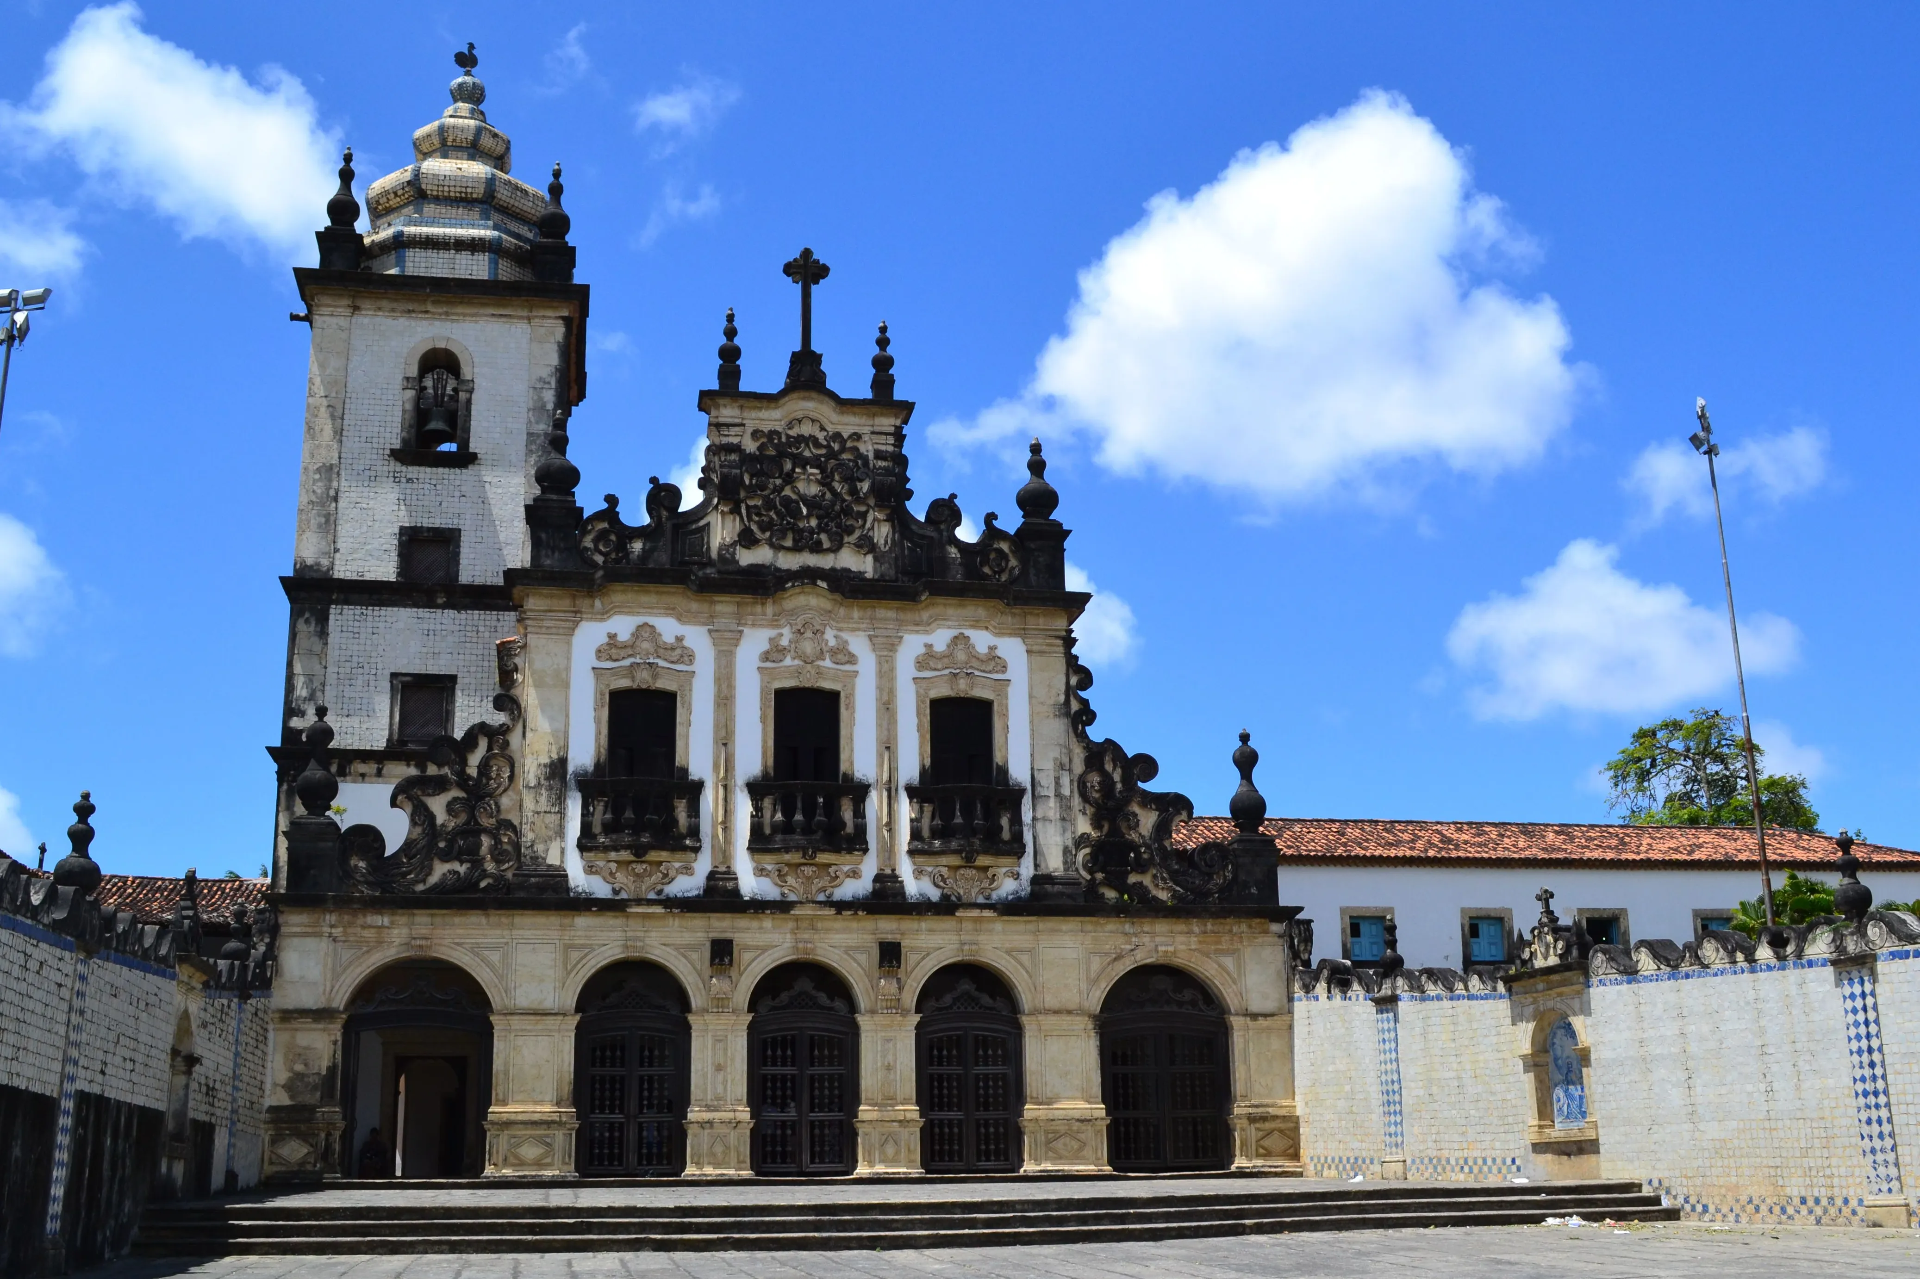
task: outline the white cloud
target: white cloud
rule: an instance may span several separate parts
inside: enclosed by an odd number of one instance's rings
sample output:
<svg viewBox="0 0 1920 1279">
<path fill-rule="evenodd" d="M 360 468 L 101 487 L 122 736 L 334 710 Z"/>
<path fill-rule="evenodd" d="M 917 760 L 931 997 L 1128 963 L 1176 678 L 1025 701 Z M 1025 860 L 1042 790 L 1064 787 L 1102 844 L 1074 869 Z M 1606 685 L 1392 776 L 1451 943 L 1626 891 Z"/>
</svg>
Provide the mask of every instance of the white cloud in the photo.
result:
<svg viewBox="0 0 1920 1279">
<path fill-rule="evenodd" d="M 1506 221 L 1499 201 L 1474 191 L 1464 158 L 1399 96 L 1373 91 L 1336 115 L 1307 124 L 1286 142 L 1241 152 L 1218 178 L 1186 200 L 1169 190 L 1148 201 L 1146 218 L 1108 244 L 1100 260 L 1082 272 L 1065 334 L 1050 340 L 1023 395 L 990 407 L 971 425 L 948 422 L 934 429 L 946 444 L 1080 426 L 1098 437 L 1098 460 L 1121 473 L 1146 470 L 1248 492 L 1271 502 L 1305 500 L 1334 491 L 1381 494 L 1411 467 L 1439 465 L 1483 475 L 1532 460 L 1567 422 L 1580 373 L 1566 358 L 1571 336 L 1552 298 L 1520 299 L 1483 277 L 1486 265 L 1532 256 L 1532 243 Z"/>
<path fill-rule="evenodd" d="M 1552 566 L 1526 580 L 1520 596 L 1497 595 L 1462 610 L 1447 639 L 1448 654 L 1463 669 L 1484 671 L 1492 681 L 1471 691 L 1470 703 L 1481 718 L 1528 720 L 1556 710 L 1626 714 L 1656 712 L 1720 690 L 1732 683 L 1732 655 L 1723 611 L 1693 603 L 1679 586 L 1643 584 L 1617 570 L 1617 548 L 1581 538 L 1569 543 Z M 1799 633 L 1790 621 L 1765 613 L 1748 616 L 1742 624 L 1742 650 L 1748 674 L 1779 672 L 1797 658 Z"/>
<path fill-rule="evenodd" d="M 666 155 L 681 144 L 708 132 L 741 96 L 740 88 L 730 82 L 694 72 L 681 84 L 671 89 L 651 94 L 635 107 L 635 128 L 642 133 L 654 132 L 661 138 L 656 154 Z"/>
<path fill-rule="evenodd" d="M 70 275 L 78 269 L 86 244 L 71 228 L 73 213 L 42 200 L 15 202 L 0 200 L 0 267 L 31 279 L 22 281 L 22 287 L 37 287 L 43 278 Z"/>
<path fill-rule="evenodd" d="M 305 260 L 314 253 L 312 233 L 324 220 L 325 202 L 337 185 L 338 135 L 318 127 L 314 102 L 298 79 L 276 65 L 261 69 L 256 86 L 234 68 L 214 65 L 142 30 L 139 7 L 125 3 L 85 10 L 46 58 L 45 73 L 23 108 L 0 104 L 0 128 L 33 151 L 62 150 L 108 193 L 125 203 L 151 205 L 191 237 L 241 235 L 291 259 Z"/>
<path fill-rule="evenodd" d="M 575 25 L 565 35 L 545 56 L 544 63 L 548 78 L 548 91 L 557 91 L 584 78 L 591 69 L 591 60 L 581 41 L 588 24 L 584 22 Z"/>
<path fill-rule="evenodd" d="M 64 574 L 54 565 L 30 528 L 11 516 L 0 514 L 0 656 L 28 657 L 36 650 L 38 641 L 68 599 Z"/>
<path fill-rule="evenodd" d="M 1780 433 L 1758 436 L 1742 444 L 1724 445 L 1716 463 L 1725 502 L 1737 503 L 1757 497 L 1763 504 L 1774 505 L 1817 488 L 1827 477 L 1828 438 L 1825 431 L 1803 426 Z M 1637 500 L 1640 522 L 1655 525 L 1673 511 L 1697 518 L 1712 517 L 1712 494 L 1705 461 L 1683 442 L 1650 444 L 1638 457 L 1621 483 Z"/>
<path fill-rule="evenodd" d="M 1784 722 L 1763 720 L 1754 722 L 1753 731 L 1755 744 L 1765 752 L 1761 767 L 1765 773 L 1783 775 L 1798 774 L 1816 782 L 1828 771 L 1829 763 L 1821 748 L 1797 742 Z"/>
<path fill-rule="evenodd" d="M 1082 568 L 1070 562 L 1065 565 L 1065 585 L 1068 590 L 1093 594 L 1093 598 L 1072 627 L 1077 640 L 1076 653 L 1080 660 L 1095 666 L 1108 665 L 1123 668 L 1131 665 L 1138 647 L 1135 616 L 1130 606 L 1119 596 L 1100 590 Z"/>
<path fill-rule="evenodd" d="M 4 788 L 0 788 L 0 852 L 5 852 L 16 860 L 25 861 L 32 855 L 29 851 L 35 847 L 35 840 L 20 814 L 20 802 L 18 796 Z"/>
<path fill-rule="evenodd" d="M 707 435 L 703 431 L 693 442 L 688 458 L 683 465 L 670 474 L 668 480 L 682 490 L 682 509 L 689 509 L 698 503 L 704 496 L 699 488 L 698 483 L 705 460 L 705 452 L 708 442 Z"/>
<path fill-rule="evenodd" d="M 691 197 L 685 196 L 679 184 L 669 182 L 636 239 L 638 247 L 647 248 L 669 227 L 676 224 L 703 220 L 717 214 L 723 203 L 711 184 L 702 184 L 697 194 Z"/>
</svg>

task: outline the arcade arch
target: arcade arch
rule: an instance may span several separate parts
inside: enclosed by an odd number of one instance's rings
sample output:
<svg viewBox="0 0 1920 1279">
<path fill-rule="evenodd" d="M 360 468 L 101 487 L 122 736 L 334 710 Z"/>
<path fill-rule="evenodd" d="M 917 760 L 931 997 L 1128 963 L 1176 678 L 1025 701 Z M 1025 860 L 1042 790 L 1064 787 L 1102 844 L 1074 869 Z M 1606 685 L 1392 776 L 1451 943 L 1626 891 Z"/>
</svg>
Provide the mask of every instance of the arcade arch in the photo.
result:
<svg viewBox="0 0 1920 1279">
<path fill-rule="evenodd" d="M 343 1175 L 350 1177 L 463 1177 L 480 1175 L 484 1160 L 484 1120 L 490 1103 L 493 1036 L 490 1001 L 479 983 L 462 969 L 441 960 L 411 959 L 386 966 L 363 980 L 348 1003 L 342 1043 L 342 1092 L 347 1138 L 342 1151 Z"/>
<path fill-rule="evenodd" d="M 752 1012 L 748 1033 L 749 1093 L 752 1118 L 752 1170 L 761 1175 L 810 1176 L 846 1175 L 854 1171 L 857 1150 L 853 1121 L 859 1102 L 859 1038 L 852 995 L 840 978 L 820 964 L 797 962 L 780 965 L 755 983 L 748 1005 Z"/>
<path fill-rule="evenodd" d="M 923 985 L 917 1000 L 916 1052 L 918 1101 L 923 1119 L 921 1149 L 924 1169 L 930 1173 L 1010 1173 L 1019 1169 L 1023 1152 L 1019 1119 L 1024 1097 L 1022 1031 L 1013 994 L 998 976 L 978 964 L 954 963 L 937 970 Z"/>
<path fill-rule="evenodd" d="M 676 1176 L 685 1168 L 685 1122 L 689 1105 L 691 1037 L 686 990 L 671 972 L 652 962 L 632 960 L 609 965 L 594 975 L 583 988 L 575 1007 L 580 1016 L 575 1042 L 578 1172 L 583 1176 Z"/>
<path fill-rule="evenodd" d="M 1186 971 L 1166 965 L 1146 965 L 1127 972 L 1111 988 L 1102 1005 L 1099 1024 L 1103 1100 L 1108 1113 L 1108 1159 L 1116 1172 L 1161 1172 L 1224 1169 L 1232 1155 L 1228 1119 L 1231 1101 L 1228 1024 L 1220 1001 L 1204 983 Z"/>
</svg>

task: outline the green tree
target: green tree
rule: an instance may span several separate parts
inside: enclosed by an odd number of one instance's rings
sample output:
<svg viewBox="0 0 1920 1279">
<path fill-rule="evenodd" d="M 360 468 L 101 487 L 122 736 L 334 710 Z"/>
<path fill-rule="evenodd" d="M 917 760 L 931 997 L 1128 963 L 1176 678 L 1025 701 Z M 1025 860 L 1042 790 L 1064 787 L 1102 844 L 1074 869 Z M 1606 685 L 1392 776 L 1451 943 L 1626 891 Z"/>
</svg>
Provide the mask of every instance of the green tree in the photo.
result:
<svg viewBox="0 0 1920 1279">
<path fill-rule="evenodd" d="M 1806 924 L 1817 917 L 1834 915 L 1834 884 L 1800 875 L 1788 869 L 1784 882 L 1776 888 L 1773 895 L 1776 921 L 1781 924 Z M 1733 930 L 1755 938 L 1766 920 L 1764 899 L 1756 899 L 1738 902 L 1731 925 Z"/>
<path fill-rule="evenodd" d="M 1610 787 L 1609 806 L 1631 824 L 1689 826 L 1752 825 L 1753 818 L 1745 770 L 1744 739 L 1734 718 L 1716 709 L 1698 708 L 1686 719 L 1673 717 L 1635 730 L 1629 743 L 1604 767 Z M 1806 799 L 1807 779 L 1799 774 L 1769 775 L 1761 768 L 1762 813 L 1767 825 L 1817 832 L 1819 818 Z M 1755 743 L 1756 764 L 1764 760 L 1764 750 Z"/>
</svg>

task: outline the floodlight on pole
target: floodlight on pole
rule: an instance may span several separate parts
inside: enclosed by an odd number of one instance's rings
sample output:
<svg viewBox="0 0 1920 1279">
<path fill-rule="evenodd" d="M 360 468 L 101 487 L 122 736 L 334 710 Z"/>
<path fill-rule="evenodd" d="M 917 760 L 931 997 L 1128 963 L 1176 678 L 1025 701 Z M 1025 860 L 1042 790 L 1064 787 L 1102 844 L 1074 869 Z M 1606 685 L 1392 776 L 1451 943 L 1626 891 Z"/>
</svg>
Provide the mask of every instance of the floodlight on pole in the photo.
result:
<svg viewBox="0 0 1920 1279">
<path fill-rule="evenodd" d="M 1715 510 L 1741 712 L 1744 748 L 1761 872 L 1766 923 L 1771 928 L 1776 924 L 1773 895 L 1765 842 L 1763 806 L 1739 644 L 1737 625 L 1715 463 L 1721 449 L 1712 439 L 1713 430 L 1704 398 L 1697 398 L 1696 416 L 1701 428 L 1688 437 L 1689 443 L 1707 459 Z"/>
<path fill-rule="evenodd" d="M 49 287 L 23 290 L 8 288 L 0 290 L 0 314 L 4 314 L 4 321 L 0 323 L 0 346 L 4 346 L 4 355 L 0 357 L 0 420 L 3 420 L 5 398 L 12 354 L 15 346 L 23 344 L 30 331 L 30 312 L 45 308 L 52 291 Z"/>
</svg>

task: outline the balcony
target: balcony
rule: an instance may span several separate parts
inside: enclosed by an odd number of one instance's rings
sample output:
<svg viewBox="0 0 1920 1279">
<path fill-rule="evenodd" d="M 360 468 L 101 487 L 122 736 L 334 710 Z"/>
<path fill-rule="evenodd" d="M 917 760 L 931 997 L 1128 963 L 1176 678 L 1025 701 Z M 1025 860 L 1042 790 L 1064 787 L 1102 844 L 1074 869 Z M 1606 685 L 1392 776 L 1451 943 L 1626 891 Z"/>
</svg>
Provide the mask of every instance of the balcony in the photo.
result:
<svg viewBox="0 0 1920 1279">
<path fill-rule="evenodd" d="M 1016 785 L 960 784 L 910 784 L 905 787 L 908 804 L 907 854 L 913 860 L 915 877 L 929 882 L 944 898 L 964 902 L 982 901 L 1017 877 L 1019 863 L 1025 849 L 1022 807 L 1026 789 Z"/>
<path fill-rule="evenodd" d="M 1024 834 L 1021 813 L 1026 788 L 1014 785 L 957 784 L 937 785 L 905 785 L 909 817 L 908 850 L 910 855 L 944 852 L 960 853 L 969 864 L 981 854 L 1020 856 L 1024 851 Z"/>
<path fill-rule="evenodd" d="M 870 785 L 859 781 L 824 782 L 763 780 L 746 782 L 751 808 L 748 848 L 754 851 L 790 850 L 804 852 L 858 853 L 863 856 L 868 849 L 867 808 Z"/>
<path fill-rule="evenodd" d="M 677 878 L 692 874 L 694 857 L 701 846 L 700 805 L 703 783 L 699 779 L 640 777 L 588 777 L 575 778 L 583 802 L 578 843 L 585 870 L 635 898 L 649 897 Z"/>
<path fill-rule="evenodd" d="M 749 798 L 748 845 L 755 874 L 766 878 L 785 894 L 801 901 L 815 901 L 858 877 L 868 849 L 867 808 L 870 785 L 845 779 L 839 782 L 751 781 L 745 783 Z"/>
</svg>

